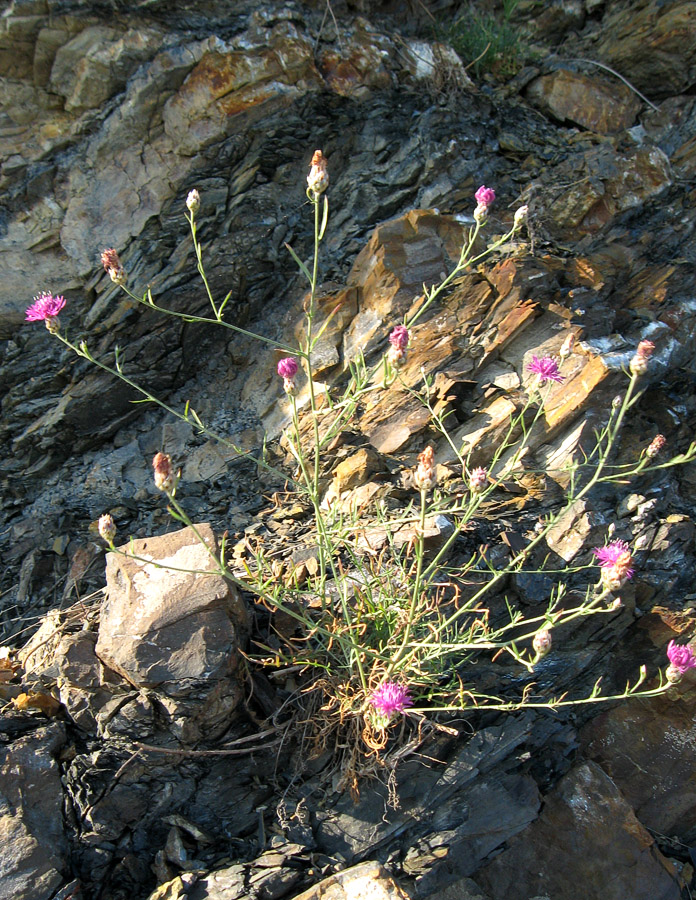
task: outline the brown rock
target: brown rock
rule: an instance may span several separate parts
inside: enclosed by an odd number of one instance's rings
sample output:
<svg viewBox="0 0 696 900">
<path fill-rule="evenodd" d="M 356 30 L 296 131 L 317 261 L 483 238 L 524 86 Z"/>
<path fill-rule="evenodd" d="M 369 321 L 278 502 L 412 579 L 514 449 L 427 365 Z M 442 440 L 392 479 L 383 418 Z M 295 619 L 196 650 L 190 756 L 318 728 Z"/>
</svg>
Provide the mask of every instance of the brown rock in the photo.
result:
<svg viewBox="0 0 696 900">
<path fill-rule="evenodd" d="M 96 653 L 101 660 L 135 687 L 155 689 L 163 694 L 162 701 L 172 719 L 172 728 L 182 740 L 194 740 L 205 734 L 208 738 L 227 727 L 241 698 L 241 688 L 235 673 L 239 662 L 238 650 L 246 627 L 246 612 L 237 591 L 216 572 L 212 558 L 189 527 L 177 532 L 159 537 L 134 541 L 107 557 L 107 597 L 102 606 Z M 197 525 L 197 529 L 213 553 L 218 552 L 215 539 L 209 525 Z"/>
<path fill-rule="evenodd" d="M 611 134 L 631 127 L 642 105 L 634 92 L 620 82 L 611 82 L 561 69 L 549 75 L 542 76 L 531 83 L 527 91 L 528 98 L 543 110 L 561 122 L 569 121 L 589 130 L 602 134 Z"/>
<path fill-rule="evenodd" d="M 379 455 L 370 448 L 363 447 L 340 462 L 333 472 L 334 483 L 335 489 L 339 495 L 344 491 L 357 487 L 365 483 L 371 475 L 379 471 L 381 464 Z"/>
<path fill-rule="evenodd" d="M 439 215 L 426 210 L 413 210 L 404 216 L 386 223 L 376 228 L 367 244 L 357 257 L 348 279 L 348 284 L 358 289 L 360 311 L 347 331 L 344 344 L 344 358 L 351 359 L 382 327 L 386 334 L 400 321 L 415 297 L 421 294 L 423 284 L 429 285 L 439 283 L 452 268 L 460 253 L 464 230 L 453 218 Z"/>
<path fill-rule="evenodd" d="M 678 834 L 686 843 L 691 843 L 696 835 L 696 790 L 693 774 L 696 769 L 696 751 L 693 735 L 695 697 L 691 696 L 675 700 L 664 696 L 623 704 L 602 714 L 587 725 L 580 734 L 586 754 L 600 764 L 620 789 L 642 823 L 652 830 L 667 835 Z"/>
<path fill-rule="evenodd" d="M 666 155 L 657 147 L 643 146 L 628 152 L 620 153 L 606 145 L 586 151 L 580 171 L 578 157 L 553 169 L 553 186 L 544 209 L 560 234 L 577 238 L 578 232 L 593 234 L 605 227 L 618 213 L 646 204 L 672 183 L 671 169 Z M 559 196 L 556 185 L 567 178 L 570 189 Z"/>
<path fill-rule="evenodd" d="M 555 900 L 578 900 L 578 886 L 584 900 L 678 900 L 681 896 L 679 880 L 674 870 L 656 848 L 654 840 L 639 821 L 617 787 L 597 764 L 590 762 L 578 766 L 566 775 L 547 798 L 541 815 L 528 829 L 509 841 L 508 848 L 489 865 L 476 874 L 476 881 L 489 891 L 493 900 L 528 900 L 535 897 L 551 897 Z"/>
<path fill-rule="evenodd" d="M 681 93 L 696 81 L 696 8 L 691 0 L 680 0 L 667 4 L 652 0 L 646 3 L 612 8 L 603 23 L 603 38 L 597 46 L 597 57 L 615 68 L 634 85 L 652 98 L 662 98 Z"/>
</svg>

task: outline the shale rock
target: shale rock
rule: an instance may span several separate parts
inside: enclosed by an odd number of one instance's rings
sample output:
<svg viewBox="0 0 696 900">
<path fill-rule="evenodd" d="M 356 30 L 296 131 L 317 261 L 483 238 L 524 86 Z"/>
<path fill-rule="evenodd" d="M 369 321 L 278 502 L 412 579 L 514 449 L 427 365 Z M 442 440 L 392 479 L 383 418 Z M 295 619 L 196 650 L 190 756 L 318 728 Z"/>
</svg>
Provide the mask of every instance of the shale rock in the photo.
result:
<svg viewBox="0 0 696 900">
<path fill-rule="evenodd" d="M 62 824 L 63 797 L 56 757 L 66 740 L 64 725 L 56 723 L 37 729 L 33 734 L 18 738 L 0 750 L 0 896 L 3 900 L 50 900 L 69 878 L 68 847 Z"/>
<path fill-rule="evenodd" d="M 561 780 L 555 790 L 547 797 L 540 817 L 528 830 L 511 839 L 506 850 L 477 874 L 476 881 L 490 893 L 492 900 L 525 900 L 537 896 L 551 896 L 556 900 L 576 900 L 579 884 L 586 900 L 624 900 L 629 896 L 635 900 L 679 900 L 681 893 L 679 880 L 674 870 L 656 848 L 654 840 L 638 820 L 618 788 L 597 764 L 591 762 L 579 765 Z M 526 864 L 529 859 L 534 859 L 533 867 Z"/>
</svg>

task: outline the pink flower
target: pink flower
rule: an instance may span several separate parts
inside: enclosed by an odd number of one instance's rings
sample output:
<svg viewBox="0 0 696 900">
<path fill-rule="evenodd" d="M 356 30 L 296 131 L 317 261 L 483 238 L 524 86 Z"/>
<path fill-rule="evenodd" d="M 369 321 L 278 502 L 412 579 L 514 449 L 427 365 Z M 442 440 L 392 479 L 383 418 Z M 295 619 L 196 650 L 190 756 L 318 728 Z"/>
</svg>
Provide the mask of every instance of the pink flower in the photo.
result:
<svg viewBox="0 0 696 900">
<path fill-rule="evenodd" d="M 41 292 L 34 300 L 33 304 L 26 310 L 25 321 L 29 322 L 42 321 L 56 318 L 65 305 L 65 299 L 61 296 L 54 296 L 48 292 Z"/>
<path fill-rule="evenodd" d="M 482 185 L 475 193 L 475 198 L 479 206 L 488 207 L 495 201 L 496 195 L 494 190 Z"/>
<path fill-rule="evenodd" d="M 413 704 L 408 687 L 394 682 L 386 682 L 374 691 L 369 700 L 370 704 L 372 705 L 379 715 L 384 716 L 387 720 L 391 719 L 393 715 L 401 713 L 408 707 L 412 706 Z"/>
<path fill-rule="evenodd" d="M 532 360 L 527 367 L 527 371 L 539 375 L 539 385 L 542 386 L 548 381 L 553 381 L 559 383 L 563 382 L 564 378 L 560 373 L 556 361 L 550 357 L 545 357 L 539 358 L 533 354 Z"/>
<path fill-rule="evenodd" d="M 673 639 L 669 644 L 667 650 L 667 655 L 673 669 L 681 675 L 692 668 L 696 668 L 696 659 L 690 646 L 688 645 L 677 645 Z"/>
<path fill-rule="evenodd" d="M 409 339 L 409 333 L 407 328 L 403 325 L 396 325 L 392 331 L 388 339 L 393 348 L 403 351 L 408 347 Z"/>
<path fill-rule="evenodd" d="M 617 540 L 603 547 L 594 549 L 593 551 L 602 570 L 602 579 L 606 587 L 610 590 L 615 590 L 621 587 L 625 581 L 629 580 L 634 574 L 632 555 L 629 545 L 625 541 Z"/>
<path fill-rule="evenodd" d="M 279 360 L 277 367 L 278 375 L 285 379 L 293 379 L 297 373 L 299 368 L 297 360 L 294 358 L 290 357 Z"/>
</svg>

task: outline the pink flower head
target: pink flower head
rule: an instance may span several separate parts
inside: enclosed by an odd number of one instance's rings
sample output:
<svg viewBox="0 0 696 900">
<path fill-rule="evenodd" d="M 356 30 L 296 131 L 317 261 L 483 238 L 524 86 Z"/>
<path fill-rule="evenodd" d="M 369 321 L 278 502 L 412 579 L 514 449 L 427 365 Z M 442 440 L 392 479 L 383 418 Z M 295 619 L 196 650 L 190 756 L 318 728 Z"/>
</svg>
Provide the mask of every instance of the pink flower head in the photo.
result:
<svg viewBox="0 0 696 900">
<path fill-rule="evenodd" d="M 408 687 L 394 682 L 386 682 L 374 691 L 369 700 L 370 703 L 379 715 L 384 716 L 387 720 L 391 719 L 393 715 L 401 713 L 408 707 L 412 706 L 413 704 Z"/>
<path fill-rule="evenodd" d="M 403 325 L 396 325 L 392 331 L 388 339 L 393 348 L 397 350 L 404 351 L 408 347 L 409 339 L 409 333 L 407 328 Z"/>
<path fill-rule="evenodd" d="M 624 582 L 630 579 L 634 573 L 632 566 L 632 557 L 629 545 L 625 541 L 617 540 L 593 551 L 602 570 L 602 579 L 606 587 L 610 590 L 620 589 Z"/>
<path fill-rule="evenodd" d="M 667 650 L 667 655 L 672 668 L 681 675 L 692 668 L 696 668 L 696 659 L 690 646 L 688 645 L 677 645 L 673 639 L 669 644 Z"/>
<path fill-rule="evenodd" d="M 279 360 L 277 367 L 278 375 L 285 379 L 293 379 L 297 373 L 299 368 L 297 360 L 294 358 L 290 357 Z"/>
<path fill-rule="evenodd" d="M 496 195 L 494 190 L 483 185 L 475 192 L 475 198 L 479 206 L 488 207 L 495 201 Z"/>
<path fill-rule="evenodd" d="M 527 371 L 539 375 L 539 385 L 542 386 L 548 381 L 553 381 L 559 383 L 563 382 L 564 378 L 559 371 L 558 365 L 554 359 L 550 357 L 545 357 L 539 358 L 533 354 L 532 360 L 527 367 Z"/>
<path fill-rule="evenodd" d="M 48 292 L 42 292 L 35 297 L 32 305 L 26 310 L 25 321 L 29 322 L 42 321 L 56 318 L 65 305 L 65 299 L 61 296 L 54 296 Z"/>
</svg>

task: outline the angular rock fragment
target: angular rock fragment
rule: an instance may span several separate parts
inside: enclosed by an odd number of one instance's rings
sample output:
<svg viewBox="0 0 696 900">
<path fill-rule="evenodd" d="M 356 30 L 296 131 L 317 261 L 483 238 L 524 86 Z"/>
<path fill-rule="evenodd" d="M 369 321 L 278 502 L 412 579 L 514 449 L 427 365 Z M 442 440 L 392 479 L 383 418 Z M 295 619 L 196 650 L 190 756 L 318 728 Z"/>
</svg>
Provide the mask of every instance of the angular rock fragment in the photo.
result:
<svg viewBox="0 0 696 900">
<path fill-rule="evenodd" d="M 205 543 L 204 547 L 191 528 L 158 537 L 134 541 L 107 557 L 107 597 L 102 607 L 96 653 L 103 662 L 136 688 L 153 690 L 161 696 L 161 704 L 172 730 L 181 740 L 190 741 L 220 733 L 229 725 L 241 697 L 241 686 L 237 671 L 240 658 L 238 651 L 244 639 L 247 621 L 246 610 L 235 588 L 217 573 L 210 551 L 217 553 L 216 541 L 209 525 L 197 525 L 196 529 Z"/>
</svg>

